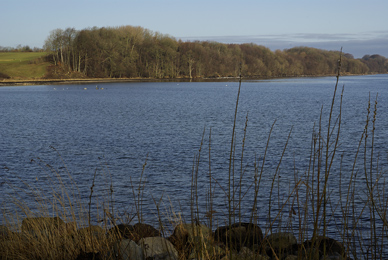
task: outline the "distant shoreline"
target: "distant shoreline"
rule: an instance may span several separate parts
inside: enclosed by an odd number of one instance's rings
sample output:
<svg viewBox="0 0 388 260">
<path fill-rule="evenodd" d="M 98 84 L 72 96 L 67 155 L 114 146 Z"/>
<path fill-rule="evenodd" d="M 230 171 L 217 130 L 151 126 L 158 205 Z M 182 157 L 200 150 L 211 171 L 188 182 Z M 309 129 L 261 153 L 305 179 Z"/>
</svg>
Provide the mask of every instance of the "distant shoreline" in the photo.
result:
<svg viewBox="0 0 388 260">
<path fill-rule="evenodd" d="M 67 83 L 76 84 L 82 84 L 99 83 L 120 82 L 125 82 L 146 81 L 152 81 L 154 80 L 140 79 L 135 78 L 131 79 L 127 78 L 123 79 L 107 78 L 91 78 L 89 79 L 47 79 L 25 80 L 4 80 L 0 81 L 0 86 L 18 86 L 39 85 L 45 85 L 49 84 L 52 85 L 69 84 Z"/>
<path fill-rule="evenodd" d="M 145 78 L 87 78 L 79 79 L 81 78 L 69 79 L 32 79 L 18 80 L 6 79 L 0 80 L 0 87 L 5 86 L 19 86 L 40 85 L 44 85 L 51 84 L 49 85 L 73 84 L 109 83 L 128 82 L 187 82 L 192 81 L 196 82 L 207 81 L 238 81 L 240 77 L 215 77 L 213 78 L 194 78 L 191 80 L 188 78 L 175 78 L 167 79 Z M 279 79 L 277 78 L 293 78 L 316 77 L 326 77 L 337 76 L 335 75 L 301 75 L 297 76 L 271 77 L 243 77 L 243 79 L 254 80 Z M 373 75 L 377 74 L 343 74 L 340 76 L 352 76 Z"/>
</svg>

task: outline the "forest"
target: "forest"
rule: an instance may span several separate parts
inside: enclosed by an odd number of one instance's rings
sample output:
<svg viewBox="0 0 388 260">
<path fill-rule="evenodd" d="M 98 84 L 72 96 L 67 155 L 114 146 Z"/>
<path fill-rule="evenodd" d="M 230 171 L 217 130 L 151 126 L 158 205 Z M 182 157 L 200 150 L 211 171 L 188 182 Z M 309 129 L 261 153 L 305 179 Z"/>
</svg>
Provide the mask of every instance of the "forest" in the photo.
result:
<svg viewBox="0 0 388 260">
<path fill-rule="evenodd" d="M 74 73 L 79 76 L 95 78 L 154 78 L 158 79 L 235 77 L 239 75 L 240 62 L 244 77 L 264 78 L 300 76 L 319 76 L 336 74 L 337 62 L 340 56 L 340 51 L 330 51 L 306 47 L 296 47 L 289 49 L 272 51 L 266 47 L 252 43 L 242 44 L 227 44 L 215 42 L 204 41 L 184 42 L 168 35 L 157 33 L 141 27 L 127 26 L 115 27 L 89 28 L 78 31 L 73 28 L 57 29 L 51 31 L 45 42 L 44 49 L 49 53 L 49 59 L 53 63 L 46 77 L 53 78 L 66 74 Z M 379 55 L 366 55 L 361 59 L 356 59 L 350 54 L 344 53 L 342 57 L 342 65 L 341 70 L 343 74 L 361 74 L 388 73 L 388 59 Z"/>
</svg>

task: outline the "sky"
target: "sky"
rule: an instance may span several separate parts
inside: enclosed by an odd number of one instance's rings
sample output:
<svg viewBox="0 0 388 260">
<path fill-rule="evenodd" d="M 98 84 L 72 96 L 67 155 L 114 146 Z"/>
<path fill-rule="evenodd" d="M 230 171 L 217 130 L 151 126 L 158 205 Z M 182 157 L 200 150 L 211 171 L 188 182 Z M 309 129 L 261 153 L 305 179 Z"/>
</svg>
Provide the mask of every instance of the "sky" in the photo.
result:
<svg viewBox="0 0 388 260">
<path fill-rule="evenodd" d="M 29 0 L 0 0 L 0 47 L 15 47 L 19 45 L 42 48 L 51 30 L 71 28 L 78 30 L 94 27 L 113 27 L 127 25 L 138 26 L 186 41 L 215 41 L 225 43 L 253 43 L 265 46 L 273 50 L 283 50 L 298 46 L 304 46 L 330 50 L 339 50 L 343 47 L 343 52 L 353 54 L 357 59 L 365 55 L 379 54 L 388 58 L 388 0 L 382 0 L 260 0 L 150 0 Z"/>
</svg>

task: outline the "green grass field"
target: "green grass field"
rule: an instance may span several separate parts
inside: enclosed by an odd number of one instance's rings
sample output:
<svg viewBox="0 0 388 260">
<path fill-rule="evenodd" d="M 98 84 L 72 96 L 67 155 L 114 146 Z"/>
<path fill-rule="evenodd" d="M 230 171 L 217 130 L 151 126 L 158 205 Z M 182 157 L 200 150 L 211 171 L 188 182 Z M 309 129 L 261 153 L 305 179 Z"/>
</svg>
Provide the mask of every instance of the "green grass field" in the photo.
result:
<svg viewBox="0 0 388 260">
<path fill-rule="evenodd" d="M 12 79 L 37 79 L 43 77 L 46 72 L 46 67 L 51 64 L 47 62 L 42 58 L 48 54 L 44 52 L 0 52 L 0 73 L 8 76 Z"/>
</svg>

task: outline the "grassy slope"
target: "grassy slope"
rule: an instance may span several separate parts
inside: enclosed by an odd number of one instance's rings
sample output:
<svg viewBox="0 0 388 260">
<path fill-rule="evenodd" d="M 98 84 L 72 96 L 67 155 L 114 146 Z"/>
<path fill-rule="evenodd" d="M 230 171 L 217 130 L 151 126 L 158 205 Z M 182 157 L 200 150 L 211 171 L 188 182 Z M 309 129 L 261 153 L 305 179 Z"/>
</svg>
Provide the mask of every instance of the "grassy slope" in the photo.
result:
<svg viewBox="0 0 388 260">
<path fill-rule="evenodd" d="M 46 72 L 46 68 L 51 63 L 45 62 L 43 58 L 46 54 L 45 52 L 0 52 L 0 72 L 7 75 L 13 79 L 34 79 L 41 78 Z"/>
</svg>

